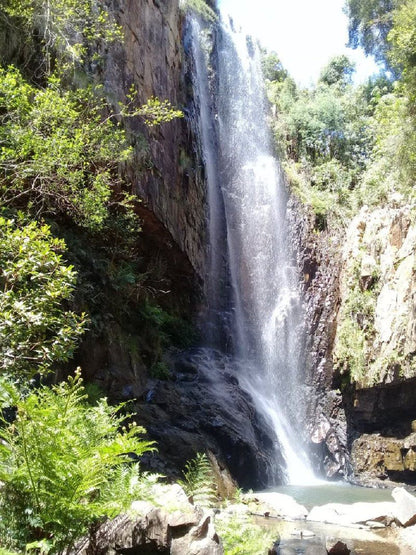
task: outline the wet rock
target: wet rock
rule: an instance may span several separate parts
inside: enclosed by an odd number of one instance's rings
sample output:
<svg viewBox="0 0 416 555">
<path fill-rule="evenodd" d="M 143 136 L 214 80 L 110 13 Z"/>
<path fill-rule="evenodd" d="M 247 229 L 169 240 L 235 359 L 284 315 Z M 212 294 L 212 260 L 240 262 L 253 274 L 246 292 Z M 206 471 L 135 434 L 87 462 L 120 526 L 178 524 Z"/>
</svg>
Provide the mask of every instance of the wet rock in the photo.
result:
<svg viewBox="0 0 416 555">
<path fill-rule="evenodd" d="M 333 555 L 349 555 L 351 552 L 347 544 L 339 540 L 328 540 L 326 544 L 327 553 Z"/>
<path fill-rule="evenodd" d="M 296 519 L 304 519 L 307 517 L 308 513 L 307 509 L 303 506 L 297 503 L 291 496 L 284 494 L 273 492 L 266 492 L 262 493 L 244 494 L 244 500 L 255 502 L 258 506 L 258 510 L 261 515 L 269 512 L 271 516 L 279 516 L 283 518 Z"/>
<path fill-rule="evenodd" d="M 396 518 L 402 526 L 407 527 L 416 524 L 416 497 L 407 492 L 404 488 L 396 488 L 392 491 L 392 495 L 396 502 L 396 507 L 395 516 Z"/>
<path fill-rule="evenodd" d="M 333 503 L 321 506 L 313 507 L 307 518 L 308 521 L 322 522 L 347 526 L 355 524 L 363 524 L 369 521 L 377 521 L 384 522 L 395 518 L 396 504 L 392 502 L 370 503 L 359 502 L 348 505 Z"/>
<path fill-rule="evenodd" d="M 305 380 L 308 390 L 305 394 L 309 403 L 305 428 L 310 432 L 312 462 L 316 471 L 329 478 L 343 478 L 350 474 L 350 466 L 348 460 L 347 435 L 347 422 L 341 395 L 332 389 L 334 381 L 332 355 L 334 337 L 336 332 L 336 316 L 339 298 L 339 281 L 342 246 L 344 239 L 340 234 L 336 234 L 325 228 L 316 233 L 316 216 L 293 196 L 289 200 L 288 215 L 292 242 L 297 256 L 298 269 L 304 276 L 304 296 L 306 315 L 306 326 L 307 340 L 305 368 Z"/>
<path fill-rule="evenodd" d="M 120 516 L 103 524 L 88 538 L 78 544 L 74 552 L 80 555 L 115 555 L 116 553 L 129 551 L 143 554 L 190 555 L 223 555 L 222 545 L 213 525 L 211 514 L 191 505 L 187 500 L 186 496 L 179 486 L 168 487 L 160 485 L 157 493 L 158 501 L 163 507 L 156 507 L 146 502 L 135 502 L 132 506 L 132 513 Z M 177 507 L 172 513 L 169 507 Z"/>
<path fill-rule="evenodd" d="M 135 405 L 138 422 L 146 428 L 149 436 L 158 442 L 158 452 L 143 457 L 142 466 L 150 470 L 179 478 L 186 462 L 194 457 L 197 452 L 211 452 L 213 457 L 215 472 L 223 492 L 232 491 L 233 485 L 232 476 L 241 487 L 261 489 L 267 485 L 276 457 L 275 445 L 272 432 L 262 417 L 258 414 L 250 397 L 239 386 L 237 381 L 229 379 L 229 375 L 234 371 L 228 358 L 210 349 L 202 349 L 178 355 L 184 357 L 188 368 L 191 363 L 198 371 L 193 381 L 180 379 L 180 373 L 175 381 L 155 381 L 152 385 L 152 393 L 151 402 L 146 402 L 146 396 Z M 175 368 L 180 369 L 180 360 L 175 363 Z"/>
</svg>

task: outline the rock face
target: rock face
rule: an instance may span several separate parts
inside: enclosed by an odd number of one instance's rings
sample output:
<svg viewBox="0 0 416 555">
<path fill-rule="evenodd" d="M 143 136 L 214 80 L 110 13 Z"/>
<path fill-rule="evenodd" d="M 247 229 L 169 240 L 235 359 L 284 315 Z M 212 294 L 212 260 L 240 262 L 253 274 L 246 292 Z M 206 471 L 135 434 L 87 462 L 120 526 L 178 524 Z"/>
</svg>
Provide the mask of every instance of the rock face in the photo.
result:
<svg viewBox="0 0 416 555">
<path fill-rule="evenodd" d="M 392 199 L 388 206 L 373 210 L 364 207 L 351 223 L 345 234 L 326 230 L 314 233 L 314 218 L 294 198 L 291 204 L 293 239 L 298 258 L 298 266 L 304 275 L 309 344 L 307 366 L 307 379 L 312 391 L 309 418 L 313 457 L 327 476 L 348 475 L 351 471 L 348 453 L 352 451 L 353 470 L 360 476 L 367 469 L 367 476 L 415 482 L 414 454 L 411 424 L 416 418 L 416 407 L 414 400 L 416 393 L 415 333 L 416 325 L 415 283 L 416 277 L 416 229 L 413 206 L 405 205 L 403 199 Z"/>
<path fill-rule="evenodd" d="M 364 207 L 351 223 L 346 235 L 342 258 L 342 270 L 340 278 L 340 297 L 334 348 L 335 380 L 341 384 L 350 381 L 354 384 L 343 389 L 344 404 L 347 410 L 349 442 L 352 447 L 352 460 L 355 472 L 373 478 L 390 479 L 414 483 L 416 478 L 414 459 L 414 439 L 411 435 L 411 423 L 416 417 L 415 395 L 416 391 L 416 345 L 415 340 L 416 318 L 415 290 L 416 280 L 416 226 L 414 222 L 414 206 L 404 205 L 403 198 L 398 206 L 393 199 L 388 206 L 370 211 Z"/>
<path fill-rule="evenodd" d="M 134 159 L 124 170 L 125 175 L 142 202 L 143 210 L 142 216 L 146 218 L 146 209 L 155 215 L 189 259 L 195 271 L 202 277 L 204 270 L 205 227 L 205 192 L 202 166 L 192 128 L 192 99 L 186 85 L 190 80 L 187 72 L 191 71 L 191 60 L 186 60 L 183 47 L 184 21 L 178 0 L 167 1 L 139 0 L 109 0 L 111 9 L 122 26 L 124 33 L 124 45 L 104 47 L 102 66 L 94 69 L 105 86 L 108 96 L 115 105 L 120 101 L 125 102 L 130 88 L 133 84 L 138 92 L 137 103 L 142 105 L 152 96 L 169 100 L 173 106 L 184 109 L 187 116 L 149 130 L 138 117 L 125 121 L 134 149 Z"/>
<path fill-rule="evenodd" d="M 184 468 L 184 463 L 195 456 L 196 452 L 212 451 L 219 464 L 217 473 L 226 488 L 226 474 L 228 470 L 241 487 L 262 489 L 267 486 L 272 465 L 276 464 L 276 452 L 271 433 L 266 423 L 256 412 L 250 397 L 241 389 L 228 360 L 220 355 L 203 349 L 179 357 L 175 362 L 175 381 L 165 381 L 155 380 L 148 382 L 148 388 L 136 405 L 138 422 L 148 430 L 150 437 L 158 442 L 158 454 L 145 457 L 143 463 L 147 468 L 166 474 L 180 477 L 179 470 Z"/>
<path fill-rule="evenodd" d="M 364 207 L 352 222 L 347 234 L 347 239 L 343 252 L 343 266 L 340 291 L 341 303 L 335 340 L 335 361 L 340 371 L 349 371 L 359 387 L 396 383 L 416 376 L 415 356 L 416 352 L 416 299 L 415 295 L 416 275 L 416 226 L 412 221 L 413 206 L 399 207 L 386 207 L 370 211 Z"/>
<path fill-rule="evenodd" d="M 306 313 L 306 331 L 307 335 L 305 381 L 310 390 L 307 423 L 311 442 L 310 451 L 316 471 L 329 478 L 338 478 L 347 476 L 350 472 L 347 441 L 347 421 L 340 392 L 333 389 L 333 374 L 332 351 L 336 328 L 336 315 L 339 298 L 339 279 L 341 264 L 340 252 L 343 238 L 325 230 L 315 233 L 316 217 L 292 195 L 289 202 L 288 211 L 293 248 L 297 256 L 297 263 L 300 274 L 304 276 L 304 301 Z"/>
<path fill-rule="evenodd" d="M 366 476 L 368 480 L 376 478 L 383 480 L 387 479 L 407 482 L 413 482 L 413 477 L 416 470 L 416 434 L 412 434 L 402 439 L 394 437 L 386 437 L 379 434 L 363 434 L 353 442 L 351 456 L 351 460 L 355 470 L 360 476 Z"/>
<path fill-rule="evenodd" d="M 123 553 L 181 555 L 220 555 L 224 553 L 220 540 L 213 525 L 213 518 L 211 514 L 199 508 L 192 505 L 187 501 L 186 496 L 178 485 L 163 488 L 159 486 L 158 497 L 158 506 L 142 501 L 133 503 L 131 511 L 101 525 L 88 539 L 76 546 L 74 553 L 85 555 L 112 555 L 118 553 Z"/>
</svg>

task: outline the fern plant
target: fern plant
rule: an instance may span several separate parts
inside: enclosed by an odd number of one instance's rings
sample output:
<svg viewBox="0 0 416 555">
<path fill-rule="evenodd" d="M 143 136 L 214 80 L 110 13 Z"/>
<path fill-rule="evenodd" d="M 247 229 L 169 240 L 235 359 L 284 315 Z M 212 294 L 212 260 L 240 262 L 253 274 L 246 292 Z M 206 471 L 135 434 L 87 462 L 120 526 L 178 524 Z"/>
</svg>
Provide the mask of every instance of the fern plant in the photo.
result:
<svg viewBox="0 0 416 555">
<path fill-rule="evenodd" d="M 187 462 L 183 471 L 184 479 L 178 482 L 192 500 L 194 504 L 203 507 L 210 507 L 214 505 L 216 498 L 213 472 L 211 466 L 209 459 L 205 453 L 197 453 L 195 458 Z"/>
<path fill-rule="evenodd" d="M 94 407 L 85 402 L 85 393 L 79 371 L 75 376 L 51 388 L 43 387 L 31 393 L 23 399 L 16 393 L 14 401 L 17 412 L 15 420 L 10 424 L 3 419 L 0 436 L 0 538 L 5 547 L 23 549 L 30 542 L 47 541 L 55 552 L 69 545 L 95 522 L 105 517 L 115 516 L 128 507 L 137 494 L 139 488 L 138 469 L 131 461 L 131 453 L 140 456 L 145 452 L 154 449 L 153 444 L 142 438 L 143 428 L 134 425 L 122 427 L 125 418 L 118 413 L 122 405 L 111 408 L 103 398 Z"/>
<path fill-rule="evenodd" d="M 263 555 L 268 552 L 274 543 L 278 541 L 279 535 L 278 531 L 269 528 L 263 527 L 256 523 L 253 518 L 246 516 L 236 515 L 215 519 L 215 527 L 222 540 L 224 548 L 224 552 L 228 555 Z"/>
</svg>

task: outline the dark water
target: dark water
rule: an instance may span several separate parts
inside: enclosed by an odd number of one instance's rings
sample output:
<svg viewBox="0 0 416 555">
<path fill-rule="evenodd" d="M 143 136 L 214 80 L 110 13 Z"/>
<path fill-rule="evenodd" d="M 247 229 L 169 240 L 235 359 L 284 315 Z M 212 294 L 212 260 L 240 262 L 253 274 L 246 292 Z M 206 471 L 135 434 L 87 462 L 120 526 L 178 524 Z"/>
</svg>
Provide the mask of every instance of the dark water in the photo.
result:
<svg viewBox="0 0 416 555">
<path fill-rule="evenodd" d="M 292 496 L 298 503 L 305 506 L 309 511 L 312 507 L 331 503 L 337 503 L 350 504 L 358 502 L 376 502 L 393 501 L 390 490 L 386 489 L 360 487 L 344 483 L 333 483 L 323 482 L 322 484 L 311 486 L 300 486 L 290 485 L 282 486 L 267 490 Z"/>
</svg>

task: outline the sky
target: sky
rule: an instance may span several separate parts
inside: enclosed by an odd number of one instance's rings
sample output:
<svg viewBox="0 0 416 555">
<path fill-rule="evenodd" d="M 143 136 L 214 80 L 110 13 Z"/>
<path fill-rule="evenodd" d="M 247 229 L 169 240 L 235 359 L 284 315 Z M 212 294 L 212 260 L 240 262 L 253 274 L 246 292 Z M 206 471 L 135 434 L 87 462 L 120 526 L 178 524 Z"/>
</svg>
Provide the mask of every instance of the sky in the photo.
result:
<svg viewBox="0 0 416 555">
<path fill-rule="evenodd" d="M 373 58 L 366 58 L 364 52 L 346 48 L 348 37 L 348 18 L 343 12 L 344 0 L 218 0 L 219 6 L 233 16 L 234 22 L 239 24 L 246 32 L 258 38 L 263 46 L 270 50 L 276 51 L 283 65 L 299 85 L 308 86 L 316 82 L 322 69 L 334 55 L 345 54 L 356 63 L 356 73 L 353 80 L 357 83 L 362 82 L 370 75 L 379 72 Z"/>
</svg>

